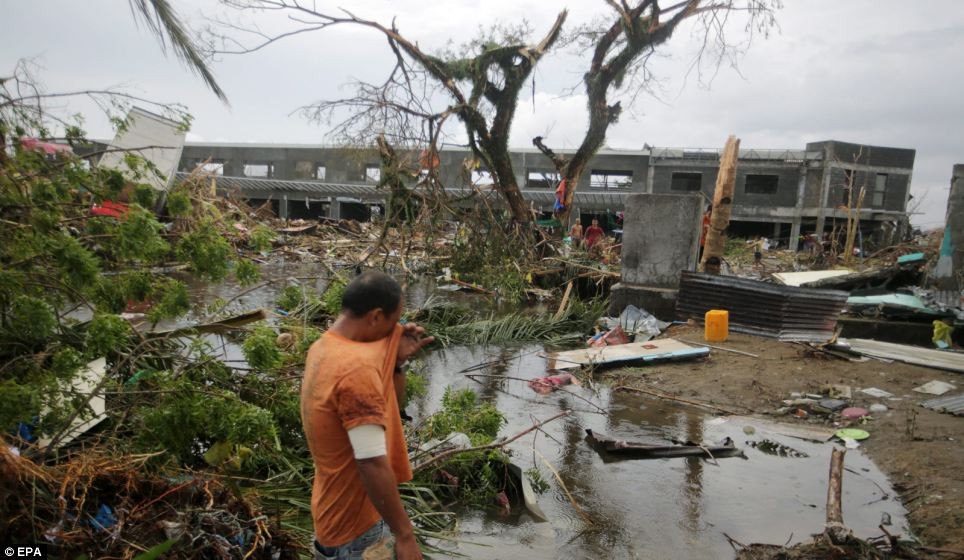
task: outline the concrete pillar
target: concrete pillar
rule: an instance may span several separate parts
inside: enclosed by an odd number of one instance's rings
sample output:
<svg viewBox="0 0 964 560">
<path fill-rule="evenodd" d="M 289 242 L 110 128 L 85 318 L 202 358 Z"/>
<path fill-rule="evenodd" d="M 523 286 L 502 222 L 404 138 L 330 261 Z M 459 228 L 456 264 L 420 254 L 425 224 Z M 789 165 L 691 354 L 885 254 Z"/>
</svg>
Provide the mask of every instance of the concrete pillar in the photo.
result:
<svg viewBox="0 0 964 560">
<path fill-rule="evenodd" d="M 279 204 L 279 218 L 287 220 L 289 215 L 288 208 L 288 197 L 287 193 L 283 194 Z"/>
<path fill-rule="evenodd" d="M 953 167 L 953 172 L 948 197 L 944 235 L 937 265 L 934 272 L 935 283 L 939 290 L 959 291 L 963 288 L 958 281 L 958 276 L 964 274 L 964 164 L 958 164 Z"/>
<path fill-rule="evenodd" d="M 801 225 L 801 221 L 799 217 L 796 217 L 791 224 L 789 247 L 790 251 L 797 251 L 799 247 L 799 241 Z"/>
<path fill-rule="evenodd" d="M 328 217 L 334 219 L 341 219 L 341 204 L 336 197 L 332 197 L 329 206 L 329 213 Z"/>
<path fill-rule="evenodd" d="M 646 194 L 652 194 L 654 191 L 654 180 L 655 166 L 651 157 L 648 167 L 645 189 Z"/>
<path fill-rule="evenodd" d="M 635 194 L 627 197 L 623 232 L 621 281 L 612 290 L 610 314 L 618 315 L 626 305 L 632 304 L 646 310 L 664 320 L 671 320 L 675 315 L 675 305 L 681 270 L 696 270 L 704 200 L 697 194 Z"/>
<path fill-rule="evenodd" d="M 799 173 L 797 191 L 797 196 L 793 218 L 791 222 L 791 229 L 788 247 L 791 251 L 796 251 L 799 245 L 800 228 L 802 219 L 806 193 L 806 185 L 809 166 L 808 162 L 805 158 L 799 169 Z"/>
<path fill-rule="evenodd" d="M 824 162 L 823 174 L 821 182 L 821 189 L 818 204 L 816 223 L 816 231 L 818 239 L 822 239 L 824 229 L 828 198 L 829 196 L 832 165 L 826 158 Z"/>
<path fill-rule="evenodd" d="M 773 232 L 772 238 L 779 241 L 782 233 L 782 222 L 775 222 Z"/>
</svg>

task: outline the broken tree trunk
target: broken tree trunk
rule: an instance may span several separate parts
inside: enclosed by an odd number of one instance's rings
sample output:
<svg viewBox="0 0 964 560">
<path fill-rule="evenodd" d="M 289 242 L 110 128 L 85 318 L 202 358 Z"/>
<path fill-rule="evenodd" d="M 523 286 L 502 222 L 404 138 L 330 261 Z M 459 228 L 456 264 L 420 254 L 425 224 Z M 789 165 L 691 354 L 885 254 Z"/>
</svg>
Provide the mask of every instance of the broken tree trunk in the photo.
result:
<svg viewBox="0 0 964 560">
<path fill-rule="evenodd" d="M 849 539 L 850 533 L 843 521 L 841 500 L 842 496 L 842 481 L 845 450 L 833 448 L 830 466 L 826 511 L 826 520 L 824 532 L 833 544 L 843 544 Z"/>
<path fill-rule="evenodd" d="M 729 224 L 735 188 L 736 172 L 740 140 L 731 134 L 727 140 L 721 156 L 720 166 L 716 183 L 710 223 L 704 243 L 704 249 L 700 265 L 701 271 L 719 274 L 719 266 L 724 253 L 725 237 L 724 233 Z M 710 266 L 706 266 L 709 260 Z"/>
</svg>

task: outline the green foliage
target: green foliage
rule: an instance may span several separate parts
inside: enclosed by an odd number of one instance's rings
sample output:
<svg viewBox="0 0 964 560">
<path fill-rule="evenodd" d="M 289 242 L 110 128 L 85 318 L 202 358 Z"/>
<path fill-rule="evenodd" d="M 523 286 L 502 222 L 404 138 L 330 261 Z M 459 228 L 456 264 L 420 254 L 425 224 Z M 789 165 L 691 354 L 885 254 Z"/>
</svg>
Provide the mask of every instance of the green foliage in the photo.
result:
<svg viewBox="0 0 964 560">
<path fill-rule="evenodd" d="M 177 246 L 177 252 L 178 258 L 188 261 L 193 271 L 199 276 L 215 281 L 220 281 L 227 275 L 229 259 L 233 251 L 226 239 L 218 232 L 213 221 L 206 217 L 198 223 L 195 229 L 182 237 Z"/>
<path fill-rule="evenodd" d="M 7 336 L 31 345 L 39 345 L 52 335 L 57 326 L 57 319 L 51 306 L 45 301 L 35 297 L 25 296 L 19 296 L 14 301 L 8 313 L 6 322 L 7 330 Z"/>
<path fill-rule="evenodd" d="M 276 236 L 274 231 L 266 226 L 262 225 L 254 226 L 249 238 L 249 245 L 251 249 L 260 252 L 265 252 L 270 251 L 273 242 Z"/>
<path fill-rule="evenodd" d="M 124 347 L 131 333 L 130 325 L 122 318 L 116 315 L 100 314 L 94 317 L 89 324 L 86 336 L 86 349 L 89 356 L 94 357 L 105 355 L 115 352 L 120 348 Z"/>
<path fill-rule="evenodd" d="M 170 247 L 160 234 L 164 227 L 157 220 L 153 213 L 137 206 L 132 206 L 126 216 L 117 226 L 113 234 L 115 242 L 111 247 L 117 259 L 150 263 L 154 263 L 159 261 L 169 253 Z"/>
<path fill-rule="evenodd" d="M 239 283 L 243 286 L 248 286 L 253 284 L 260 279 L 260 270 L 256 264 L 252 261 L 247 259 L 242 259 L 237 262 L 235 270 L 235 275 Z"/>
<path fill-rule="evenodd" d="M 58 270 L 59 279 L 66 287 L 77 292 L 82 292 L 96 282 L 100 268 L 100 262 L 92 252 L 85 247 L 76 238 L 60 234 L 52 236 L 51 241 L 50 253 L 54 260 L 54 265 Z"/>
<path fill-rule="evenodd" d="M 523 311 L 511 313 L 482 315 L 470 309 L 454 305 L 430 305 L 413 314 L 411 318 L 424 327 L 444 345 L 457 344 L 505 344 L 544 341 L 552 345 L 563 345 L 583 338 L 584 334 L 590 331 L 596 320 L 606 312 L 606 300 L 590 300 L 586 302 L 573 298 L 561 317 L 555 317 L 554 313 Z"/>
<path fill-rule="evenodd" d="M 442 409 L 425 420 L 415 435 L 422 441 L 444 438 L 454 432 L 465 433 L 473 446 L 485 445 L 492 442 L 505 422 L 505 416 L 491 403 L 479 403 L 474 392 L 468 389 L 455 391 L 448 387 L 443 396 Z M 507 456 L 499 449 L 461 453 L 455 455 L 438 468 L 447 474 L 438 479 L 444 485 L 450 485 L 457 480 L 457 486 L 449 488 L 450 493 L 456 495 L 461 503 L 471 506 L 486 506 L 491 504 L 496 494 L 507 488 Z M 436 471 L 429 472 L 423 471 L 417 480 L 428 484 L 436 479 Z"/>
<path fill-rule="evenodd" d="M 414 399 L 421 397 L 427 394 L 428 390 L 428 379 L 423 375 L 411 370 L 406 372 L 406 383 L 405 402 L 409 403 Z"/>
<path fill-rule="evenodd" d="M 149 209 L 154 206 L 154 191 L 137 178 L 157 174 L 157 169 L 136 154 L 126 154 L 127 175 L 104 167 L 90 168 L 84 160 L 64 153 L 51 158 L 36 151 L 15 149 L 0 160 L 0 340 L 0 433 L 10 432 L 20 420 L 32 423 L 42 432 L 51 433 L 63 428 L 63 422 L 76 414 L 84 417 L 85 399 L 73 393 L 69 383 L 89 359 L 129 351 L 124 360 L 109 360 L 107 384 L 113 384 L 148 366 L 162 369 L 171 367 L 179 349 L 163 339 L 134 347 L 131 327 L 119 316 L 129 301 L 151 303 L 148 316 L 152 321 L 179 316 L 190 308 L 186 284 L 150 271 L 153 265 L 174 260 L 173 243 L 201 276 L 220 279 L 228 268 L 232 250 L 219 229 L 226 229 L 214 211 L 207 221 L 192 220 L 190 185 L 175 188 L 172 207 L 186 218 L 166 228 Z M 8 140 L 25 136 L 48 138 L 65 134 L 75 146 L 85 145 L 78 125 L 46 127 L 39 105 L 21 112 L 15 103 L 0 106 L 0 130 Z M 90 216 L 91 204 L 117 199 L 126 189 L 133 195 L 130 210 L 119 218 Z M 248 264 L 239 264 L 237 270 L 240 281 L 251 281 L 258 271 Z M 86 326 L 72 318 L 75 309 L 94 317 Z M 236 436 L 264 428 L 230 430 L 223 426 L 219 431 Z M 221 390 L 202 384 L 194 391 Z"/>
<path fill-rule="evenodd" d="M 274 370 L 281 366 L 283 362 L 282 354 L 277 344 L 277 335 L 273 329 L 267 326 L 261 325 L 254 328 L 252 332 L 246 337 L 242 347 L 245 358 L 249 365 L 256 370 L 267 372 Z"/>
<path fill-rule="evenodd" d="M 253 448 L 260 446 L 275 447 L 278 435 L 276 423 L 271 412 L 261 407 L 241 399 L 236 392 L 205 385 L 188 377 L 176 377 L 167 372 L 159 372 L 147 382 L 159 392 L 156 401 L 140 405 L 134 412 L 139 444 L 144 450 L 164 450 L 169 458 L 188 465 L 201 465 L 201 455 L 213 444 L 221 442 Z"/>
<path fill-rule="evenodd" d="M 134 188 L 133 197 L 133 201 L 145 209 L 153 208 L 156 201 L 156 192 L 152 186 L 148 184 L 141 183 L 136 185 Z"/>
<path fill-rule="evenodd" d="M 426 420 L 420 432 L 425 439 L 443 438 L 448 435 L 455 432 L 465 433 L 470 439 L 473 445 L 484 445 L 494 440 L 499 430 L 506 420 L 503 414 L 493 405 L 489 403 L 478 403 L 475 393 L 469 389 L 454 391 L 449 386 L 443 395 L 442 409 Z"/>
<path fill-rule="evenodd" d="M 189 192 L 183 188 L 174 188 L 168 195 L 166 199 L 166 209 L 169 216 L 177 218 L 187 217 L 192 212 L 192 205 Z"/>
<path fill-rule="evenodd" d="M 300 356 L 304 356 L 307 352 L 312 344 L 320 338 L 322 334 L 320 330 L 312 327 L 308 327 L 303 329 L 298 338 L 298 345 L 295 351 L 296 355 Z"/>
<path fill-rule="evenodd" d="M 342 305 L 342 299 L 348 283 L 342 276 L 333 276 L 321 298 L 321 305 L 323 312 L 330 316 L 336 316 L 340 313 Z"/>
<path fill-rule="evenodd" d="M 528 479 L 533 490 L 538 494 L 542 494 L 548 491 L 550 487 L 548 483 L 542 475 L 541 471 L 537 467 L 533 467 L 524 471 L 524 473 Z"/>
</svg>

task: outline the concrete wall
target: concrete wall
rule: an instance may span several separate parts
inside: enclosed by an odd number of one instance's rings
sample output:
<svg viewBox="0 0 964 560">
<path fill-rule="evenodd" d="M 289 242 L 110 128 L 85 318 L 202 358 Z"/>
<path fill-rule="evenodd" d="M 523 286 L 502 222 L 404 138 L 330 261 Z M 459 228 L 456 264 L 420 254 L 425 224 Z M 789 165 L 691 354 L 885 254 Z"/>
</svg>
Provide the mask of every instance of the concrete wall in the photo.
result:
<svg viewBox="0 0 964 560">
<path fill-rule="evenodd" d="M 852 169 L 856 175 L 856 184 L 868 186 L 864 206 L 869 210 L 900 212 L 905 210 L 915 154 L 914 150 L 860 145 L 832 140 L 807 144 L 807 151 L 787 151 L 797 155 L 749 155 L 751 150 L 739 161 L 733 220 L 791 225 L 799 232 L 802 223 L 822 224 L 836 213 L 834 208 L 842 201 L 840 190 L 845 181 L 845 169 Z M 265 145 L 190 143 L 185 145 L 180 164 L 180 171 L 191 171 L 198 162 L 210 159 L 224 164 L 224 176 L 243 176 L 244 163 L 272 163 L 271 179 L 292 180 L 314 180 L 331 183 L 366 183 L 365 167 L 380 165 L 375 149 L 337 148 L 309 145 Z M 615 192 L 667 194 L 686 194 L 671 189 L 673 172 L 700 173 L 700 192 L 712 199 L 718 168 L 717 156 L 712 152 L 703 153 L 678 151 L 679 157 L 662 155 L 655 158 L 647 151 L 604 150 L 594 157 L 578 186 L 580 192 L 603 192 L 590 186 L 594 171 L 620 171 L 632 173 L 629 188 L 611 189 Z M 471 153 L 467 148 L 449 147 L 439 153 L 441 181 L 448 187 L 468 186 L 472 178 Z M 525 190 L 529 171 L 554 171 L 550 160 L 535 149 L 521 149 L 511 153 L 518 184 Z M 775 175 L 778 180 L 776 193 L 746 193 L 746 177 L 751 174 Z M 887 173 L 887 191 L 883 204 L 875 205 L 873 193 L 877 173 Z M 862 219 L 883 221 L 897 219 L 897 214 L 867 214 Z M 325 179 L 314 179 L 315 168 L 325 166 Z M 418 167 L 418 154 L 401 153 Z"/>
<path fill-rule="evenodd" d="M 694 270 L 697 263 L 703 206 L 702 197 L 692 194 L 639 194 L 628 197 L 625 210 L 622 257 L 621 282 L 659 288 L 678 288 L 680 270 Z"/>
<path fill-rule="evenodd" d="M 955 292 L 964 288 L 959 282 L 959 276 L 964 274 L 964 164 L 958 164 L 953 167 L 950 189 L 948 197 L 945 229 L 938 262 L 934 275 L 937 287 L 942 290 L 951 290 Z"/>
</svg>

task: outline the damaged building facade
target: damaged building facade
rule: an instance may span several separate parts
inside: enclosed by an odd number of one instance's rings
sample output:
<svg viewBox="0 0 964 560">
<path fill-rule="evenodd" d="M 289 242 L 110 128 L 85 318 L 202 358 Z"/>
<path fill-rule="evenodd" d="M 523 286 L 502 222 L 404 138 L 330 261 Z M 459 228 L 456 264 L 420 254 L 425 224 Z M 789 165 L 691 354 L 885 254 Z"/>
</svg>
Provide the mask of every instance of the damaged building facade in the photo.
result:
<svg viewBox="0 0 964 560">
<path fill-rule="evenodd" d="M 739 235 L 765 235 L 785 247 L 796 248 L 802 234 L 831 230 L 845 222 L 850 203 L 855 206 L 861 187 L 865 192 L 859 215 L 864 235 L 885 244 L 906 227 L 915 150 L 857 144 L 830 140 L 806 144 L 805 149 L 740 149 L 731 231 Z M 186 174 L 201 166 L 219 176 L 218 187 L 225 190 L 237 189 L 251 201 L 270 201 L 279 215 L 286 218 L 315 218 L 322 217 L 367 219 L 371 208 L 384 201 L 386 191 L 375 188 L 381 176 L 378 154 L 374 149 L 329 147 L 317 145 L 194 143 L 185 144 L 178 170 Z M 628 194 L 703 193 L 709 201 L 712 197 L 719 165 L 720 150 L 650 147 L 640 151 L 603 149 L 594 157 L 578 187 L 573 215 L 587 216 L 623 212 Z M 559 178 L 549 159 L 534 149 L 513 150 L 512 159 L 522 193 L 536 211 L 550 213 Z M 457 195 L 492 183 L 487 173 L 471 166 L 471 153 L 464 148 L 446 147 L 439 154 L 439 176 L 447 191 Z"/>
</svg>

